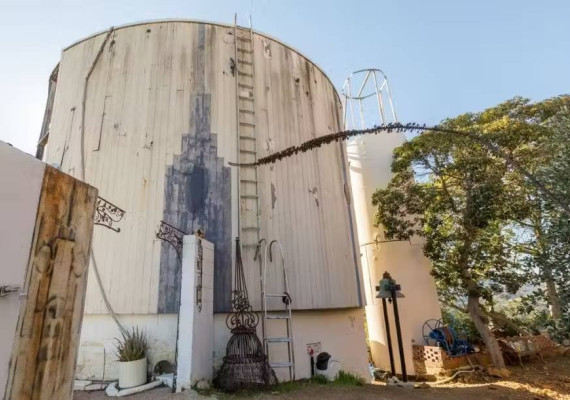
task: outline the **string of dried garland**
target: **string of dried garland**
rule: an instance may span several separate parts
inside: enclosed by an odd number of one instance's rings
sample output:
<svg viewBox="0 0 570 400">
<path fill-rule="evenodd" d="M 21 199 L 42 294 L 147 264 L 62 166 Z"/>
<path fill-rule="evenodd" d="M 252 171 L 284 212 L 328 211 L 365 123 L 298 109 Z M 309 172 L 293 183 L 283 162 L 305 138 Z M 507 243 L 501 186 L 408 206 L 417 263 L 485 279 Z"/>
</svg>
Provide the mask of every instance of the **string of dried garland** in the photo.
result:
<svg viewBox="0 0 570 400">
<path fill-rule="evenodd" d="M 497 156 L 503 159 L 510 165 L 522 174 L 547 197 L 558 204 L 566 213 L 570 215 L 570 206 L 564 199 L 560 198 L 541 182 L 532 174 L 518 163 L 508 152 L 504 151 L 497 145 L 476 132 L 464 131 L 443 128 L 438 126 L 429 126 L 425 124 L 411 123 L 391 123 L 360 130 L 347 130 L 317 137 L 296 146 L 291 146 L 283 150 L 271 154 L 265 157 L 259 158 L 255 163 L 238 163 L 228 162 L 232 166 L 242 167 L 247 166 L 252 167 L 271 164 L 294 155 L 312 150 L 333 142 L 344 141 L 350 138 L 368 134 L 413 132 L 414 131 L 422 133 L 427 131 L 463 135 L 468 137 L 484 146 Z"/>
<path fill-rule="evenodd" d="M 385 133 L 412 131 L 435 130 L 442 130 L 441 128 L 435 127 L 431 127 L 414 123 L 403 124 L 399 123 L 391 123 L 366 129 L 358 130 L 347 130 L 317 137 L 309 140 L 297 146 L 291 146 L 280 151 L 271 154 L 265 157 L 259 158 L 255 163 L 238 163 L 228 162 L 232 166 L 250 166 L 248 167 L 259 166 L 274 163 L 288 157 L 314 149 L 326 144 L 334 142 L 343 141 L 353 137 L 368 134 L 377 134 L 381 132 L 387 132 Z"/>
</svg>

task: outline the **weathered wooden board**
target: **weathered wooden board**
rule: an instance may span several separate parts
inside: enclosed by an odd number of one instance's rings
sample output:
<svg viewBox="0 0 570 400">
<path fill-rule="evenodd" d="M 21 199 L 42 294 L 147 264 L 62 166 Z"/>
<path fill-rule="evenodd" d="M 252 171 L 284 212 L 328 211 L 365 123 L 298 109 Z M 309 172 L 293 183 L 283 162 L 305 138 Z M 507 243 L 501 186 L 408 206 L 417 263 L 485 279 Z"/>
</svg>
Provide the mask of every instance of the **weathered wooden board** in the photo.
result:
<svg viewBox="0 0 570 400">
<path fill-rule="evenodd" d="M 179 282 L 177 260 L 155 236 L 160 221 L 164 219 L 186 231 L 202 227 L 216 248 L 216 311 L 227 311 L 235 250 L 232 243 L 237 233 L 237 172 L 226 163 L 238 159 L 236 128 L 236 82 L 231 70 L 231 59 L 235 57 L 233 27 L 192 22 L 170 21 L 135 25 L 114 30 L 90 78 L 85 121 L 86 181 L 99 188 L 101 196 L 126 210 L 120 233 L 111 235 L 102 228 L 94 231 L 94 251 L 109 300 L 117 313 L 141 313 L 174 312 L 177 308 Z M 358 278 L 359 268 L 351 206 L 345 194 L 348 183 L 346 155 L 340 144 L 324 147 L 259 170 L 261 238 L 281 240 L 290 274 L 290 289 L 295 309 L 358 307 L 362 305 Z M 340 129 L 340 101 L 332 83 L 312 62 L 282 43 L 260 34 L 254 34 L 255 83 L 255 115 L 258 156 Z M 104 32 L 64 50 L 60 64 L 50 137 L 46 150 L 48 163 L 60 164 L 63 171 L 77 174 L 80 170 L 80 113 L 84 77 L 106 36 Z M 253 261 L 253 249 L 243 253 L 247 282 L 254 308 L 258 309 L 260 292 L 259 265 Z M 89 280 L 86 309 L 88 313 L 106 313 L 96 281 Z M 206 200 L 200 212 L 194 212 L 192 200 L 202 196 Z M 194 180 L 200 173 L 204 180 Z"/>
<path fill-rule="evenodd" d="M 21 304 L 12 353 L 5 399 L 32 400 L 71 399 L 85 297 L 94 212 L 97 193 L 96 189 L 50 167 L 46 167 L 35 225 L 34 233 L 24 287 L 25 297 Z"/>
</svg>

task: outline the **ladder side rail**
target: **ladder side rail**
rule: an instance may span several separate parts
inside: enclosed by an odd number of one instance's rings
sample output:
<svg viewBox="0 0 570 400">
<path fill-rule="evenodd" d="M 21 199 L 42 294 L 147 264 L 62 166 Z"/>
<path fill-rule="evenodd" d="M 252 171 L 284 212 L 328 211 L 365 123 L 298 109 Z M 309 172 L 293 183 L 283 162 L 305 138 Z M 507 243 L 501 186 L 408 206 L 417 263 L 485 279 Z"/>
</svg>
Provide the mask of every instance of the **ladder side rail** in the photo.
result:
<svg viewBox="0 0 570 400">
<path fill-rule="evenodd" d="M 291 305 L 292 301 L 286 302 L 286 308 L 290 318 L 286 321 L 287 325 L 287 337 L 291 339 L 287 344 L 288 347 L 289 359 L 292 365 L 289 369 L 290 377 L 291 381 L 295 379 L 295 374 L 294 370 L 295 366 L 294 349 L 294 340 L 292 334 L 292 307 Z M 288 278 L 286 269 L 284 252 L 281 243 L 277 242 L 279 246 L 281 257 L 281 264 L 283 277 L 284 291 L 288 295 L 290 300 L 290 295 L 289 291 Z"/>
<path fill-rule="evenodd" d="M 288 348 L 289 368 L 289 372 L 290 380 L 295 380 L 295 368 L 294 347 L 294 343 L 292 329 L 292 315 L 291 302 L 285 303 L 286 307 L 286 311 L 289 318 L 286 319 L 286 333 L 289 340 L 287 343 Z M 288 281 L 286 271 L 285 261 L 285 257 L 282 245 L 278 240 L 274 239 L 269 245 L 270 260 L 272 258 L 271 253 L 272 246 L 274 243 L 278 245 L 280 253 L 281 259 L 281 264 L 283 276 L 283 280 L 284 292 L 289 296 L 288 287 Z"/>
<path fill-rule="evenodd" d="M 249 20 L 250 24 L 250 40 L 249 44 L 251 52 L 250 56 L 251 58 L 251 62 L 252 80 L 251 84 L 252 88 L 252 94 L 253 98 L 252 107 L 254 113 L 253 118 L 254 125 L 256 125 L 257 120 L 255 111 L 256 109 L 255 94 L 256 86 L 255 80 L 256 76 L 255 71 L 255 55 L 254 36 L 252 24 L 252 20 L 251 15 Z M 258 232 L 260 235 L 261 231 L 260 216 L 261 218 L 260 200 L 258 167 L 256 166 L 254 169 L 254 175 L 256 182 L 256 186 L 255 191 L 257 196 L 255 200 L 256 202 L 256 213 L 257 225 L 260 229 Z M 258 138 L 256 126 L 253 127 L 254 134 L 254 148 L 255 152 L 254 157 L 255 162 L 259 161 L 258 160 Z"/>
<path fill-rule="evenodd" d="M 267 295 L 266 291 L 267 265 L 267 254 L 269 245 L 265 245 L 264 260 L 262 280 L 262 289 L 263 303 L 262 307 L 263 309 L 264 323 L 267 323 Z M 266 352 L 266 355 L 269 359 L 269 346 L 266 335 L 263 336 L 264 347 Z"/>
<path fill-rule="evenodd" d="M 234 71 L 235 75 L 236 103 L 236 142 L 237 146 L 236 150 L 238 162 L 240 159 L 240 151 L 241 147 L 240 138 L 240 119 L 239 110 L 240 106 L 239 81 L 238 52 L 237 23 L 237 13 L 235 13 L 234 18 Z M 241 179 L 240 168 L 236 168 L 237 180 L 237 189 L 238 207 L 237 214 L 238 236 L 242 237 L 241 216 Z"/>
<path fill-rule="evenodd" d="M 265 249 L 267 245 L 267 239 L 261 238 L 258 243 L 256 248 L 256 252 L 254 257 L 254 261 L 258 261 L 259 266 L 260 280 L 260 304 L 261 310 L 262 334 L 262 338 L 266 337 L 266 332 L 265 319 L 263 316 L 265 307 L 264 306 L 265 291 L 264 287 L 263 276 L 263 265 L 265 253 L 262 253 L 262 248 L 265 244 Z"/>
<path fill-rule="evenodd" d="M 289 301 L 286 305 L 290 317 L 287 321 L 287 335 L 291 340 L 287 343 L 288 347 L 289 357 L 291 364 L 291 366 L 289 370 L 290 374 L 290 380 L 295 380 L 295 366 L 294 345 L 294 341 L 292 332 L 292 300 L 290 297 L 289 289 L 287 272 L 286 268 L 284 251 L 280 242 L 278 242 L 281 254 L 282 268 L 284 284 L 285 291 L 289 297 Z"/>
</svg>

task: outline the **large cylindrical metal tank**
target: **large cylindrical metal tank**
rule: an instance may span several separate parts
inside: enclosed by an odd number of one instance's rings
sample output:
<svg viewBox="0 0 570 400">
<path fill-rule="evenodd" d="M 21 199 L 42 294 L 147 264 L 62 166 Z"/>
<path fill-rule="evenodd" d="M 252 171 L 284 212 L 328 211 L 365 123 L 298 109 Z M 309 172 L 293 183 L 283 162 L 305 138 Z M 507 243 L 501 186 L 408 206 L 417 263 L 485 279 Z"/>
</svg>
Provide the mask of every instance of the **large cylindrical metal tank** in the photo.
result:
<svg viewBox="0 0 570 400">
<path fill-rule="evenodd" d="M 253 239 L 281 240 L 286 258 L 294 310 L 352 309 L 349 319 L 339 318 L 352 329 L 363 322 L 358 310 L 363 304 L 355 222 L 351 202 L 346 151 L 342 143 L 334 144 L 281 161 L 275 165 L 258 168 L 256 177 L 247 177 L 245 170 L 232 167 L 227 162 L 246 159 L 247 153 L 262 157 L 275 151 L 341 129 L 340 100 L 332 83 L 315 64 L 292 48 L 264 34 L 221 24 L 177 20 L 132 24 L 91 36 L 64 49 L 56 76 L 52 80 L 55 89 L 45 149 L 44 161 L 97 187 L 101 197 L 126 211 L 122 220 L 116 226 L 120 233 L 98 226 L 93 235 L 93 250 L 107 298 L 117 314 L 130 316 L 129 322 L 145 325 L 141 316 L 153 315 L 157 340 L 155 358 L 172 358 L 173 321 L 178 310 L 180 294 L 180 267 L 174 247 L 156 237 L 161 220 L 189 234 L 200 228 L 215 246 L 214 312 L 229 312 L 235 250 L 232 239 L 240 234 L 237 218 L 241 218 L 245 270 L 250 300 L 259 310 L 260 286 L 259 265 L 253 261 Z M 92 343 L 104 326 L 114 325 L 102 317 L 107 311 L 93 272 L 89 280 L 85 311 L 95 322 L 84 325 L 83 343 Z M 313 325 L 310 334 L 297 344 L 299 356 L 303 356 L 305 342 L 320 340 Z M 257 185 L 255 203 L 244 198 L 247 184 Z M 248 237 L 244 229 L 258 230 L 258 235 Z M 251 41 L 251 51 L 246 51 L 241 43 Z M 237 74 L 250 80 L 237 81 Z"/>
</svg>

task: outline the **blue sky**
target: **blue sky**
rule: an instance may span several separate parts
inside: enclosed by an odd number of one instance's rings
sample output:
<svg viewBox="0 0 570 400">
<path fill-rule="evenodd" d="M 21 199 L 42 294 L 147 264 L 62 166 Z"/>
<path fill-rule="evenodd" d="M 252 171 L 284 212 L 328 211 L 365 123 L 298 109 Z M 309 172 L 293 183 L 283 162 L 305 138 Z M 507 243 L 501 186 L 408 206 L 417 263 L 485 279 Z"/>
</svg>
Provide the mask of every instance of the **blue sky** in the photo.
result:
<svg viewBox="0 0 570 400">
<path fill-rule="evenodd" d="M 339 89 L 350 72 L 367 67 L 380 67 L 390 78 L 396 108 L 400 121 L 433 123 L 464 112 L 480 110 L 516 95 L 521 95 L 535 100 L 570 92 L 570 1 L 488 0 L 466 1 L 455 0 L 297 1 L 248 0 L 240 1 L 218 0 L 151 1 L 147 0 L 50 1 L 0 0 L 0 91 L 0 138 L 27 152 L 34 153 L 44 109 L 49 74 L 58 61 L 61 49 L 78 39 L 109 27 L 136 21 L 163 18 L 188 18 L 232 23 L 234 13 L 238 12 L 240 22 L 245 25 L 251 10 L 254 28 L 276 37 L 298 49 L 324 69 Z"/>
</svg>

